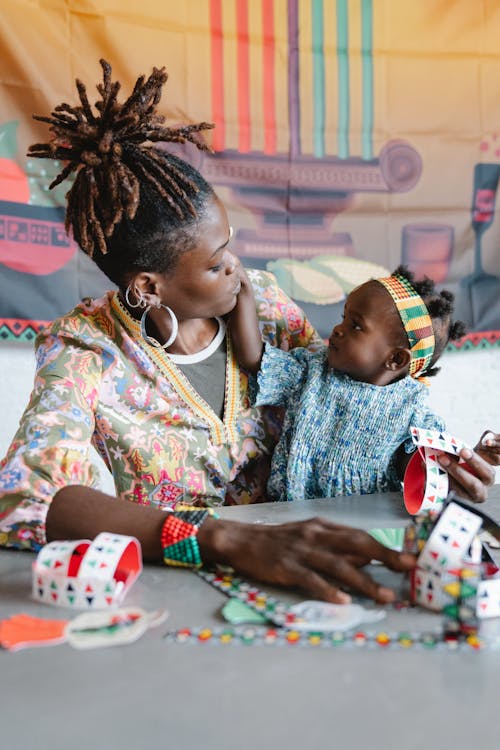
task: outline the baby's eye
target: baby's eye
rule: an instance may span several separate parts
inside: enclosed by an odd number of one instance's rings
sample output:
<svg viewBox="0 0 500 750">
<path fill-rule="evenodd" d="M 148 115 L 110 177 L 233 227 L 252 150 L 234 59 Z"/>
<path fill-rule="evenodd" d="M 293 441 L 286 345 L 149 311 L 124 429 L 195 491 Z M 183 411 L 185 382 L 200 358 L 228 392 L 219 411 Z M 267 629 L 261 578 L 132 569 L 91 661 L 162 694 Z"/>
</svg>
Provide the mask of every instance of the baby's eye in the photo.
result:
<svg viewBox="0 0 500 750">
<path fill-rule="evenodd" d="M 222 266 L 222 264 L 218 264 L 216 265 L 211 267 L 210 270 L 211 272 L 216 273 L 221 270 Z"/>
<path fill-rule="evenodd" d="M 362 329 L 362 327 L 357 321 L 353 320 L 352 321 L 352 327 L 354 330 L 361 331 Z"/>
</svg>

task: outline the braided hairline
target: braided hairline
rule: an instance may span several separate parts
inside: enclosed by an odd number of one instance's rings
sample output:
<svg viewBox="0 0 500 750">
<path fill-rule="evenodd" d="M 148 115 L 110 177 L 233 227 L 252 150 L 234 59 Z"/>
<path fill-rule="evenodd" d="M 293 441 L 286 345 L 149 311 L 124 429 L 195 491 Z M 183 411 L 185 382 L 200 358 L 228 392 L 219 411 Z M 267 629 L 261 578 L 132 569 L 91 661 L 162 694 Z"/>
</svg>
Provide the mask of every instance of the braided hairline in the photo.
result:
<svg viewBox="0 0 500 750">
<path fill-rule="evenodd" d="M 128 99 L 121 105 L 117 100 L 120 83 L 111 81 L 111 66 L 102 58 L 103 82 L 96 86 L 101 98 L 95 103 L 96 115 L 89 102 L 85 85 L 77 79 L 76 84 L 81 106 L 63 103 L 55 107 L 50 117 L 34 115 L 34 119 L 48 123 L 53 136 L 49 143 L 38 143 L 31 146 L 27 155 L 36 158 L 59 159 L 67 163 L 51 184 L 52 189 L 77 170 L 76 179 L 67 196 L 66 228 L 76 228 L 82 250 L 92 257 L 97 248 L 103 255 L 107 253 L 106 238 L 111 236 L 125 213 L 133 220 L 139 204 L 141 179 L 149 182 L 181 219 L 190 214 L 195 217 L 196 211 L 188 195 L 198 192 L 197 186 L 174 165 L 162 157 L 150 144 L 155 142 L 192 143 L 205 152 L 210 150 L 197 134 L 214 126 L 205 122 L 172 128 L 164 126 L 165 117 L 155 113 L 163 88 L 168 76 L 164 68 L 154 68 L 149 78 L 139 76 Z"/>
</svg>

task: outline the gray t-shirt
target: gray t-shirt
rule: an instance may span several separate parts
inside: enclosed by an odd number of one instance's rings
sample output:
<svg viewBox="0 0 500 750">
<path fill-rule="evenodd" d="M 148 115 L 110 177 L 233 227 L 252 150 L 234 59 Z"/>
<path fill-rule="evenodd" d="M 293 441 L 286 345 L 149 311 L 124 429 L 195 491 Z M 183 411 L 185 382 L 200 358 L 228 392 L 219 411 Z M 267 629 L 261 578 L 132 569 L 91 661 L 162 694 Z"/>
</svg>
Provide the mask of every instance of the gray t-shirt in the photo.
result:
<svg viewBox="0 0 500 750">
<path fill-rule="evenodd" d="M 208 403 L 216 414 L 222 419 L 224 410 L 226 363 L 227 355 L 225 338 L 218 348 L 207 358 L 202 361 L 191 364 L 183 364 L 176 362 L 177 367 L 180 369 L 200 396 Z"/>
<path fill-rule="evenodd" d="M 226 362 L 227 357 L 226 342 L 226 327 L 223 319 L 217 318 L 219 329 L 215 337 L 205 349 L 192 355 L 168 355 L 186 377 L 197 392 L 210 406 L 220 419 L 223 419 L 225 394 Z"/>
</svg>

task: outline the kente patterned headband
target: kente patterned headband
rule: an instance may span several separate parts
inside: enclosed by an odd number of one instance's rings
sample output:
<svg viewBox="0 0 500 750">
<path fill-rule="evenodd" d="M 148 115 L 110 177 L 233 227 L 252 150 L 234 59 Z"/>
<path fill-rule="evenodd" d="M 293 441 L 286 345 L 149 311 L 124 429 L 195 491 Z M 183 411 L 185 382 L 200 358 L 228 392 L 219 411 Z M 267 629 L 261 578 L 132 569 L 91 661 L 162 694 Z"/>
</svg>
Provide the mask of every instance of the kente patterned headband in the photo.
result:
<svg viewBox="0 0 500 750">
<path fill-rule="evenodd" d="M 409 371 L 411 377 L 418 379 L 422 376 L 429 365 L 433 355 L 435 346 L 435 341 L 431 319 L 425 303 L 406 278 L 399 275 L 394 275 L 376 280 L 387 289 L 395 304 L 408 337 L 411 353 L 411 359 Z"/>
</svg>

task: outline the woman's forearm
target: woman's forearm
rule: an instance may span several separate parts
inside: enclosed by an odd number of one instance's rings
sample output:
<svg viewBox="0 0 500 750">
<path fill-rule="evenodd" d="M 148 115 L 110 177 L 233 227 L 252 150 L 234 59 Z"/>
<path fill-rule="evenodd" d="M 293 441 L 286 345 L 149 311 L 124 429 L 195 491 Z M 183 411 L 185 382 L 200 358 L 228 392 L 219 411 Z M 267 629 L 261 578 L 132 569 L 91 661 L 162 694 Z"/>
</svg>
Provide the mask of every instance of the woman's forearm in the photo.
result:
<svg viewBox="0 0 500 750">
<path fill-rule="evenodd" d="M 62 489 L 54 496 L 47 515 L 46 524 L 47 542 L 59 539 L 92 539 L 101 532 L 105 531 L 137 537 L 141 545 L 144 561 L 162 561 L 161 532 L 166 513 L 158 509 L 123 501 L 99 491 L 84 486 L 72 485 Z"/>
<path fill-rule="evenodd" d="M 61 489 L 54 497 L 48 512 L 46 523 L 47 542 L 59 539 L 92 539 L 98 534 L 105 531 L 137 537 L 141 545 L 144 561 L 155 562 L 162 561 L 161 531 L 166 517 L 165 512 L 157 509 L 124 501 L 96 490 L 84 486 L 72 485 Z M 204 562 L 229 562 L 236 532 L 236 524 L 224 521 L 208 518 L 199 530 L 200 551 Z"/>
</svg>

